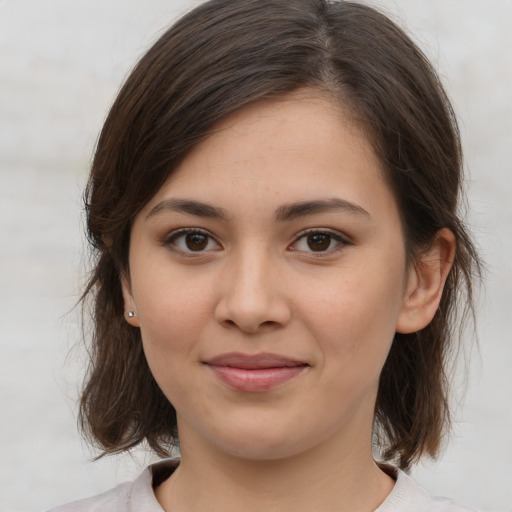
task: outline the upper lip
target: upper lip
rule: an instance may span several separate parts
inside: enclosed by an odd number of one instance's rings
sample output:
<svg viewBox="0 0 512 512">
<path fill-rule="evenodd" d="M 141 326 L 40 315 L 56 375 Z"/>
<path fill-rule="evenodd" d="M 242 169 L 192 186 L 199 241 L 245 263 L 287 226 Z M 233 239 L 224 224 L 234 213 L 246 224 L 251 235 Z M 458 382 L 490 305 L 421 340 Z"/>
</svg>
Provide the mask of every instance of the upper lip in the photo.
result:
<svg viewBox="0 0 512 512">
<path fill-rule="evenodd" d="M 252 354 L 234 353 L 226 353 L 214 357 L 203 362 L 206 364 L 216 366 L 222 366 L 246 369 L 255 369 L 276 368 L 285 367 L 308 366 L 308 364 L 303 361 L 296 360 L 288 357 L 269 353 Z"/>
</svg>

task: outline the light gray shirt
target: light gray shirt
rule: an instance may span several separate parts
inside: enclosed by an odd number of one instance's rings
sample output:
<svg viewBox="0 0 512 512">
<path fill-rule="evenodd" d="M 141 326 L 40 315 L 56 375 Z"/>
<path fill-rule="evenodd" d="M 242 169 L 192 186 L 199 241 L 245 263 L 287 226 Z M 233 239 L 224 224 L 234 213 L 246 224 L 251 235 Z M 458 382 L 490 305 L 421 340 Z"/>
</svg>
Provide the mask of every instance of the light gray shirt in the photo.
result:
<svg viewBox="0 0 512 512">
<path fill-rule="evenodd" d="M 164 512 L 154 495 L 153 487 L 154 483 L 160 483 L 170 475 L 178 462 L 174 460 L 166 460 L 148 467 L 138 478 L 131 482 L 127 482 L 99 495 L 70 503 L 56 508 L 49 512 Z M 473 510 L 460 505 L 447 498 L 433 496 L 421 487 L 410 477 L 400 470 L 396 470 L 396 482 L 392 491 L 381 505 L 373 512 L 474 512 Z"/>
</svg>

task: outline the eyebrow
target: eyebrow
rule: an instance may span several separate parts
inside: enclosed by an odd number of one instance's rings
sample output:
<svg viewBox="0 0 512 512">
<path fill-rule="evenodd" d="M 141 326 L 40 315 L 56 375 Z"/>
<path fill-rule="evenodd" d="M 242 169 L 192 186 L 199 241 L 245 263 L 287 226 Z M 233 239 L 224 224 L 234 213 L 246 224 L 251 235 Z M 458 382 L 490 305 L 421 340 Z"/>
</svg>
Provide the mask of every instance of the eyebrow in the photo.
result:
<svg viewBox="0 0 512 512">
<path fill-rule="evenodd" d="M 278 208 L 275 215 L 276 221 L 287 221 L 315 214 L 333 211 L 343 211 L 350 214 L 371 218 L 370 214 L 362 207 L 349 201 L 339 198 L 332 198 L 328 199 L 317 200 L 286 204 Z"/>
<path fill-rule="evenodd" d="M 207 203 L 186 199 L 168 199 L 159 203 L 150 211 L 146 217 L 146 219 L 156 215 L 164 211 L 172 211 L 180 213 L 184 213 L 200 217 L 223 220 L 227 220 L 228 216 L 226 210 L 222 208 L 216 207 Z"/>
<path fill-rule="evenodd" d="M 342 211 L 352 214 L 359 215 L 371 218 L 370 214 L 362 207 L 349 201 L 339 198 L 332 198 L 285 204 L 276 209 L 275 216 L 276 221 L 281 222 L 288 221 L 314 214 L 323 213 L 333 211 Z M 174 198 L 162 201 L 153 207 L 146 217 L 146 219 L 165 211 L 170 211 L 192 215 L 200 217 L 222 220 L 226 221 L 230 218 L 225 209 L 206 203 L 194 200 Z"/>
</svg>

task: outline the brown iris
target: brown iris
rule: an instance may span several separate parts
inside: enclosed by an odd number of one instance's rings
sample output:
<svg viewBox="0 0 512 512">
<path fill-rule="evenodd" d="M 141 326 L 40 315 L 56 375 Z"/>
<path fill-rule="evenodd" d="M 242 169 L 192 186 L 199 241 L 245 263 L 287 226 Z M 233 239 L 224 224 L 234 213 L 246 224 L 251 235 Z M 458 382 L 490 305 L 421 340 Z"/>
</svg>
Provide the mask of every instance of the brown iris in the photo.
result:
<svg viewBox="0 0 512 512">
<path fill-rule="evenodd" d="M 208 243 L 208 236 L 200 233 L 190 233 L 185 236 L 185 241 L 187 248 L 191 251 L 199 251 L 203 250 L 207 247 Z"/>
<path fill-rule="evenodd" d="M 319 233 L 315 234 L 312 234 L 307 237 L 307 243 L 309 248 L 313 251 L 319 252 L 320 251 L 324 251 L 328 249 L 331 243 L 331 236 L 327 234 L 323 233 Z"/>
</svg>

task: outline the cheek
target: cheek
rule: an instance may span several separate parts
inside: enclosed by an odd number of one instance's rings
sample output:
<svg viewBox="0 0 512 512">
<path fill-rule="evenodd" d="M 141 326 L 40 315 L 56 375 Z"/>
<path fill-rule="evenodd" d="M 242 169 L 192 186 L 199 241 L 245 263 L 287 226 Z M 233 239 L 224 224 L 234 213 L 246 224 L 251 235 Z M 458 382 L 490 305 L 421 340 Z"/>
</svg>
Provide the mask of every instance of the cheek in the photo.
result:
<svg viewBox="0 0 512 512">
<path fill-rule="evenodd" d="M 322 348 L 326 364 L 333 360 L 340 371 L 348 372 L 356 377 L 363 370 L 374 374 L 380 373 L 394 336 L 396 324 L 402 301 L 402 270 L 400 265 L 393 266 L 363 264 L 351 266 L 345 275 L 325 282 L 323 287 L 312 287 L 306 303 L 302 303 L 303 317 L 307 319 L 308 327 L 314 334 Z"/>
<path fill-rule="evenodd" d="M 147 272 L 138 281 L 135 277 L 133 285 L 143 342 L 148 359 L 159 358 L 168 354 L 193 350 L 193 341 L 197 338 L 212 314 L 212 299 L 207 286 L 199 286 L 200 282 L 187 280 L 180 274 L 156 272 Z"/>
<path fill-rule="evenodd" d="M 145 355 L 153 377 L 164 394 L 177 410 L 181 410 L 194 404 L 202 394 L 189 382 L 189 365 L 198 359 L 197 353 L 198 347 L 197 340 L 201 338 L 210 315 L 209 299 L 205 294 L 193 289 L 185 289 L 176 282 L 169 283 L 159 280 L 152 285 L 147 281 L 139 291 L 137 306 L 139 308 L 141 336 Z"/>
</svg>

